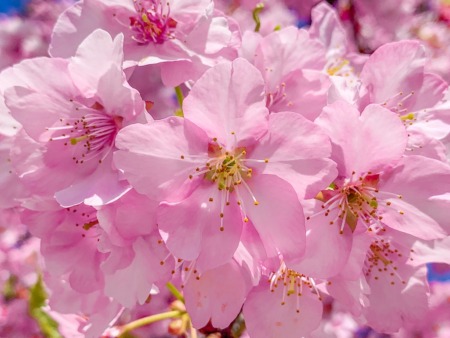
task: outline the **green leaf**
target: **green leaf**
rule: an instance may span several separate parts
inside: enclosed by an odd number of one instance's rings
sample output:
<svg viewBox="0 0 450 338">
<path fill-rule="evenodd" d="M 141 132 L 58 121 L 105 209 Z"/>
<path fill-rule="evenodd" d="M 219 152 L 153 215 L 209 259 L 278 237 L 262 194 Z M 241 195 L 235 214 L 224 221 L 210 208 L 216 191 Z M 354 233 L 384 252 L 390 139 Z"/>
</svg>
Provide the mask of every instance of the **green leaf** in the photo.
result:
<svg viewBox="0 0 450 338">
<path fill-rule="evenodd" d="M 43 335 L 47 338 L 63 338 L 58 329 L 58 323 L 47 313 L 41 308 L 46 304 L 47 295 L 40 275 L 35 285 L 30 288 L 29 311 L 30 316 L 35 319 Z"/>
</svg>

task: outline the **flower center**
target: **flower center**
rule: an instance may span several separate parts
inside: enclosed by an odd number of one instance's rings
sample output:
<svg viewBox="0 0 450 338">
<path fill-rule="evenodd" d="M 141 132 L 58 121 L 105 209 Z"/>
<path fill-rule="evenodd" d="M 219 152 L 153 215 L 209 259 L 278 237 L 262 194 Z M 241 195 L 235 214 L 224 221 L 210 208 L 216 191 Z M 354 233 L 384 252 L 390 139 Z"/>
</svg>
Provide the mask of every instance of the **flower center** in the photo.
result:
<svg viewBox="0 0 450 338">
<path fill-rule="evenodd" d="M 69 216 L 74 225 L 78 228 L 81 233 L 81 237 L 86 238 L 90 238 L 94 240 L 99 241 L 100 234 L 99 222 L 97 218 L 96 210 L 89 207 L 83 206 L 78 206 L 74 208 L 65 208 L 66 212 L 70 214 Z"/>
<path fill-rule="evenodd" d="M 293 106 L 293 102 L 291 101 L 287 98 L 286 87 L 286 83 L 282 82 L 281 85 L 277 85 L 275 91 L 270 93 L 266 93 L 266 107 L 270 108 L 271 107 L 278 105 L 283 104 L 287 107 L 289 107 Z"/>
<path fill-rule="evenodd" d="M 352 232 L 355 230 L 357 223 L 360 218 L 368 225 L 369 231 L 372 231 L 370 224 L 374 223 L 380 225 L 377 230 L 384 229 L 380 222 L 381 218 L 376 215 L 378 207 L 378 201 L 375 195 L 378 191 L 377 187 L 379 179 L 379 175 L 373 175 L 369 173 L 363 177 L 359 177 L 356 181 L 353 176 L 355 174 L 354 171 L 352 177 L 344 181 L 341 187 L 335 183 L 331 184 L 328 189 L 321 191 L 315 198 L 324 202 L 322 206 L 324 210 L 318 214 L 324 213 L 327 217 L 331 210 L 337 208 L 339 211 L 335 219 L 329 222 L 333 224 L 340 222 L 340 233 L 342 234 L 346 223 L 351 228 Z"/>
<path fill-rule="evenodd" d="M 299 301 L 298 297 L 302 296 L 305 287 L 313 293 L 316 294 L 320 302 L 322 298 L 320 294 L 313 279 L 303 274 L 297 272 L 291 269 L 287 268 L 284 262 L 282 262 L 279 269 L 275 272 L 271 274 L 269 278 L 270 286 L 270 291 L 275 293 L 275 289 L 281 284 L 283 288 L 283 294 L 281 302 L 281 306 L 286 304 L 286 297 L 293 295 L 296 297 L 296 312 L 300 313 Z"/>
<path fill-rule="evenodd" d="M 173 34 L 178 22 L 170 17 L 170 10 L 169 3 L 164 4 L 159 0 L 141 0 L 139 1 L 135 0 L 134 3 L 138 15 L 130 18 L 130 28 L 134 33 L 133 38 L 139 45 L 146 45 L 150 43 L 161 44 L 169 39 L 173 38 Z"/>
<path fill-rule="evenodd" d="M 366 258 L 363 269 L 366 277 L 371 278 L 378 281 L 381 276 L 390 279 L 390 284 L 394 286 L 396 282 L 400 282 L 403 284 L 407 284 L 398 272 L 398 264 L 405 264 L 400 262 L 403 258 L 403 256 L 409 256 L 404 249 L 398 247 L 393 243 L 388 240 L 384 239 L 379 236 L 377 236 L 370 246 L 370 247 L 366 255 Z"/>
<path fill-rule="evenodd" d="M 258 206 L 259 202 L 253 193 L 250 186 L 246 181 L 252 177 L 253 169 L 247 166 L 247 163 L 268 163 L 270 159 L 250 159 L 246 158 L 247 152 L 245 148 L 241 147 L 235 147 L 230 150 L 226 150 L 224 146 L 218 143 L 217 138 L 213 138 L 208 145 L 208 158 L 205 164 L 199 166 L 188 176 L 190 180 L 200 177 L 216 186 L 220 193 L 220 230 L 224 231 L 224 222 L 225 206 L 229 206 L 231 200 L 236 201 L 242 213 L 244 222 L 249 222 L 243 197 L 242 193 L 247 193 L 253 201 L 253 206 Z M 198 161 L 198 163 L 204 163 L 204 154 L 201 159 L 189 155 L 185 156 L 183 154 L 179 157 L 183 160 L 187 158 Z M 210 197 L 208 202 L 215 202 L 214 198 Z M 236 135 L 233 131 L 231 135 Z M 232 192 L 234 197 L 230 197 Z"/>
<path fill-rule="evenodd" d="M 414 97 L 415 93 L 414 91 L 408 92 L 410 93 L 405 94 L 401 91 L 393 95 L 380 104 L 393 112 L 398 114 L 405 125 L 412 125 L 415 120 L 414 114 L 410 113 L 409 110 L 414 102 L 411 99 Z"/>
<path fill-rule="evenodd" d="M 223 151 L 216 145 L 210 145 L 210 155 L 214 157 L 205 164 L 205 179 L 209 180 L 217 184 L 219 190 L 226 190 L 231 192 L 236 188 L 234 187 L 246 182 L 243 181 L 244 178 L 250 178 L 252 174 L 252 169 L 247 167 L 243 162 L 243 160 L 246 154 L 246 150 L 242 148 L 235 149 L 235 152 Z"/>
<path fill-rule="evenodd" d="M 113 146 L 115 137 L 121 126 L 123 118 L 119 116 L 111 116 L 104 113 L 103 108 L 99 103 L 95 103 L 87 113 L 79 117 L 73 117 L 61 118 L 57 124 L 52 127 L 47 129 L 52 132 L 52 136 L 49 141 L 64 141 L 64 146 L 72 147 L 72 158 L 75 163 L 82 164 L 95 158 L 100 164 L 109 153 Z"/>
</svg>

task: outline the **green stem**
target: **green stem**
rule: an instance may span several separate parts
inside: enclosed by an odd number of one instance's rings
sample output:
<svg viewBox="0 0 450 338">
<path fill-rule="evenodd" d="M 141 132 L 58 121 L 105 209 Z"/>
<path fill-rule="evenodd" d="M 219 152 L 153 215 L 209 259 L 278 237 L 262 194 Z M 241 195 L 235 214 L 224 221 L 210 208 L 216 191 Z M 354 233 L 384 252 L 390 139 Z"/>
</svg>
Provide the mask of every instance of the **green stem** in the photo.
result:
<svg viewBox="0 0 450 338">
<path fill-rule="evenodd" d="M 252 13 L 253 19 L 255 22 L 255 28 L 254 30 L 255 32 L 259 32 L 261 24 L 260 18 L 259 15 L 262 10 L 263 10 L 264 6 L 264 4 L 262 3 L 258 3 Z"/>
<path fill-rule="evenodd" d="M 178 103 L 179 103 L 180 108 L 176 109 L 175 114 L 175 116 L 182 117 L 184 117 L 183 110 L 182 108 L 183 104 L 184 96 L 180 87 L 178 85 L 176 88 L 175 86 L 175 91 Z"/>
<path fill-rule="evenodd" d="M 180 87 L 181 86 L 177 86 L 176 88 L 175 86 L 175 91 L 177 99 L 178 102 L 181 109 L 182 109 L 183 102 L 184 98 L 184 96 Z"/>
<path fill-rule="evenodd" d="M 174 310 L 142 318 L 122 326 L 121 329 L 121 333 L 118 338 L 122 338 L 126 337 L 126 333 L 133 330 L 137 329 L 137 328 L 151 324 L 155 322 L 167 319 L 174 318 L 182 316 L 185 312 Z"/>
<path fill-rule="evenodd" d="M 177 288 L 170 282 L 169 281 L 166 285 L 166 286 L 175 298 L 179 300 L 184 303 L 185 301 L 183 296 Z"/>
</svg>

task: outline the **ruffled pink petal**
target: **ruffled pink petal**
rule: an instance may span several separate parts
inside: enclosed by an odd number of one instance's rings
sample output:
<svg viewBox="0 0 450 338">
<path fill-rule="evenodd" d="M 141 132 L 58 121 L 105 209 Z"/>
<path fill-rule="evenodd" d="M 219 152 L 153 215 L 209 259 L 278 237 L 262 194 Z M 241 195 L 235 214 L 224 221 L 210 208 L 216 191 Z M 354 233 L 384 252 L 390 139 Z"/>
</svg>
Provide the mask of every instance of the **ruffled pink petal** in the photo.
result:
<svg viewBox="0 0 450 338">
<path fill-rule="evenodd" d="M 337 217 L 337 213 L 341 210 L 337 210 L 326 216 L 323 214 L 315 216 L 306 221 L 306 247 L 305 254 L 298 264 L 293 264 L 289 267 L 296 271 L 300 271 L 304 274 L 316 278 L 328 278 L 338 274 L 343 268 L 347 262 L 352 248 L 352 234 L 349 227 L 345 226 L 341 235 L 340 230 L 340 225 L 341 219 Z M 315 210 L 317 212 L 323 210 L 320 208 Z M 334 220 L 333 224 L 329 223 Z"/>
<path fill-rule="evenodd" d="M 411 111 L 419 111 L 423 109 L 427 109 L 434 106 L 440 102 L 444 98 L 445 94 L 448 89 L 448 83 L 438 75 L 430 73 L 424 73 L 423 82 L 417 92 L 417 96 L 416 101 L 414 105 L 411 109 Z"/>
<path fill-rule="evenodd" d="M 215 267 L 228 261 L 236 251 L 241 239 L 241 234 L 243 230 L 242 221 L 243 217 L 234 197 L 230 197 L 230 205 L 225 206 L 223 222 L 224 231 L 220 231 L 221 222 L 217 215 L 221 213 L 220 200 L 225 196 L 215 195 L 215 206 L 211 210 L 211 219 L 208 224 L 204 227 L 201 251 L 196 261 L 196 267 L 200 272 L 205 271 Z"/>
<path fill-rule="evenodd" d="M 134 241 L 138 237 L 148 235 L 156 229 L 156 211 L 159 203 L 144 196 L 139 194 L 135 190 L 131 190 L 114 203 L 105 206 L 100 209 L 97 214 L 101 226 L 107 233 L 109 238 L 114 245 L 123 246 L 127 246 L 130 241 Z"/>
<path fill-rule="evenodd" d="M 231 63 L 222 63 L 207 71 L 196 83 L 183 104 L 184 116 L 204 130 L 210 138 L 217 138 L 219 143 L 231 148 L 236 146 L 236 140 L 240 143 L 253 142 L 266 132 L 267 126 L 268 111 L 265 107 L 264 88 L 263 80 L 258 70 L 244 59 L 239 58 Z M 218 82 L 222 85 L 217 86 Z"/>
<path fill-rule="evenodd" d="M 295 27 L 291 26 L 281 30 L 273 32 L 262 39 L 259 46 L 256 51 L 255 64 L 257 68 L 261 71 L 266 82 L 267 92 L 273 92 L 291 72 L 302 69 L 322 69 L 325 64 L 325 56 L 323 46 L 318 42 L 310 38 L 309 33 L 305 30 L 300 30 Z"/>
<path fill-rule="evenodd" d="M 22 124 L 27 133 L 35 140 L 45 142 L 49 140 L 50 136 L 46 135 L 47 128 L 52 127 L 55 122 L 72 110 L 73 104 L 68 100 L 76 96 L 78 92 L 72 83 L 67 71 L 67 60 L 42 58 L 40 59 L 33 59 L 18 65 L 15 72 L 16 76 L 20 77 L 26 81 L 21 87 L 13 87 L 5 90 L 5 102 L 13 117 Z M 59 81 L 49 81 L 45 74 L 58 74 Z M 30 112 L 34 112 L 34 118 L 30 118 Z"/>
<path fill-rule="evenodd" d="M 417 155 L 434 159 L 444 162 L 448 161 L 447 160 L 447 151 L 445 145 L 440 141 L 433 136 L 430 136 L 434 130 L 432 129 L 428 129 L 425 121 L 422 125 L 417 128 L 416 124 L 413 128 L 408 128 L 408 142 L 407 151 L 405 155 Z"/>
<path fill-rule="evenodd" d="M 450 264 L 450 237 L 443 238 L 445 239 L 423 242 L 425 241 L 416 241 L 413 246 L 413 251 L 414 261 L 410 264 L 417 266 L 428 263 L 439 263 Z"/>
<path fill-rule="evenodd" d="M 358 110 L 344 101 L 338 101 L 326 107 L 323 112 L 316 121 L 330 136 L 333 146 L 332 159 L 337 162 L 340 175 L 348 177 L 352 177 L 353 171 L 357 175 L 365 174 L 370 171 L 376 173 L 396 163 L 404 153 L 406 147 L 407 135 L 404 127 L 397 115 L 378 105 L 367 106 L 360 116 Z M 390 131 L 387 136 L 386 130 Z"/>
<path fill-rule="evenodd" d="M 67 58 L 75 55 L 78 47 L 81 43 L 90 33 L 99 28 L 103 29 L 115 36 L 120 33 L 120 29 L 115 27 L 111 10 L 99 4 L 102 2 L 95 0 L 84 0 L 75 3 L 60 15 L 54 27 L 51 43 L 49 49 L 49 53 L 54 57 L 63 57 Z M 122 1 L 120 6 L 122 8 L 127 5 L 127 1 Z M 130 1 L 128 8 L 133 11 L 133 7 Z"/>
<path fill-rule="evenodd" d="M 411 219 L 412 223 L 408 225 L 411 231 L 420 231 L 424 237 L 428 231 L 430 236 L 440 234 L 443 228 L 447 234 L 450 230 L 450 222 L 448 216 L 448 204 L 436 197 L 442 196 L 450 191 L 450 168 L 447 164 L 440 161 L 420 156 L 406 156 L 402 160 L 384 180 L 380 181 L 379 190 L 393 193 L 403 197 L 400 203 L 409 204 L 420 211 L 423 215 L 417 214 L 417 220 Z M 404 216 L 414 218 L 415 211 L 411 210 L 411 214 L 407 216 L 407 209 Z M 421 221 L 423 217 L 427 222 L 422 224 Z M 395 197 L 391 200 L 400 200 Z M 429 230 L 426 226 L 430 226 Z"/>
<path fill-rule="evenodd" d="M 116 171 L 112 171 L 111 164 L 111 155 L 109 158 L 97 167 L 96 171 L 90 175 L 75 182 L 66 188 L 56 192 L 55 197 L 59 204 L 63 207 L 70 207 L 82 203 L 93 206 L 101 206 L 113 202 L 118 199 L 131 189 L 128 183 L 124 180 L 120 181 L 120 174 Z"/>
<path fill-rule="evenodd" d="M 146 301 L 150 293 L 151 288 L 154 283 L 161 280 L 165 281 L 170 279 L 174 263 L 168 261 L 161 265 L 161 262 L 167 254 L 167 250 L 162 245 L 158 244 L 158 240 L 157 236 L 148 236 L 147 238 L 139 237 L 134 243 L 132 247 L 135 255 L 131 263 L 123 269 L 117 269 L 114 273 L 106 275 L 105 282 L 105 294 L 113 298 L 126 307 L 131 308 L 137 303 L 142 304 Z"/>
<path fill-rule="evenodd" d="M 337 11 L 325 2 L 322 2 L 314 7 L 311 12 L 311 20 L 312 22 L 309 31 L 311 38 L 317 39 L 319 41 L 330 51 L 340 56 L 344 55 L 344 54 L 349 47 L 349 43 L 347 41 L 346 32 L 338 15 Z"/>
<path fill-rule="evenodd" d="M 201 328 L 207 324 L 211 319 L 211 324 L 216 328 L 226 328 L 236 317 L 240 311 L 248 290 L 240 268 L 233 260 L 231 262 L 220 266 L 201 275 L 200 279 L 190 278 L 184 289 L 184 295 L 186 302 L 186 308 L 189 313 L 194 327 Z"/>
<path fill-rule="evenodd" d="M 397 272 L 407 283 L 403 284 L 398 279 L 392 284 L 392 277 L 388 278 L 388 274 L 380 274 L 379 280 L 371 280 L 370 285 L 369 306 L 364 309 L 364 313 L 369 325 L 379 332 L 386 333 L 395 333 L 402 327 L 411 326 L 415 323 L 420 322 L 428 310 L 428 286 L 426 280 L 426 268 L 415 269 L 407 265 L 399 266 Z"/>
<path fill-rule="evenodd" d="M 432 240 L 446 237 L 449 233 L 443 229 L 439 223 L 425 213 L 420 210 L 406 200 L 404 201 L 397 198 L 393 198 L 382 202 L 384 204 L 389 202 L 389 206 L 380 208 L 378 212 L 379 217 L 383 217 L 382 222 L 391 228 L 411 235 L 424 240 Z"/>
<path fill-rule="evenodd" d="M 370 292 L 370 289 L 363 276 L 356 280 L 348 280 L 343 277 L 334 277 L 329 279 L 329 283 L 327 286 L 327 292 L 333 297 L 335 302 L 351 313 L 353 316 L 358 317 L 362 315 L 363 308 L 370 306 L 367 296 Z"/>
<path fill-rule="evenodd" d="M 282 97 L 282 99 L 276 100 L 269 107 L 270 112 L 290 111 L 298 113 L 312 121 L 317 118 L 323 108 L 328 102 L 329 91 L 331 83 L 328 76 L 317 70 L 300 69 L 290 73 L 288 77 L 278 86 L 283 88 L 283 90 L 279 90 L 274 94 Z"/>
<path fill-rule="evenodd" d="M 234 259 L 242 268 L 246 270 L 251 280 L 251 284 L 254 286 L 258 285 L 261 277 L 261 262 L 265 261 L 267 257 L 264 246 L 258 233 L 252 223 L 248 222 L 243 229 L 239 245 L 234 255 Z"/>
<path fill-rule="evenodd" d="M 208 144 L 206 136 L 203 132 L 188 121 L 181 118 L 172 117 L 154 122 L 147 125 L 136 124 L 126 127 L 119 132 L 116 139 L 116 145 L 120 150 L 114 153 L 114 162 L 117 168 L 124 171 L 124 175 L 130 183 L 138 192 L 158 200 L 166 199 L 170 195 L 183 188 L 183 184 L 190 185 L 189 175 L 195 173 L 195 168 L 200 164 L 205 164 L 208 158 L 207 152 Z"/>
<path fill-rule="evenodd" d="M 207 182 L 198 186 L 196 190 L 184 200 L 177 203 L 161 203 L 158 212 L 158 226 L 168 249 L 175 257 L 190 261 L 198 259 L 199 268 L 209 269 L 221 265 L 230 260 L 238 245 L 242 229 L 242 217 L 236 202 L 232 199 L 229 206 L 225 206 L 224 195 L 214 186 Z M 223 213 L 223 218 L 219 216 Z"/>
<path fill-rule="evenodd" d="M 423 80 L 423 73 L 426 60 L 425 49 L 418 41 L 401 41 L 386 44 L 377 49 L 366 62 L 360 75 L 362 82 L 370 89 L 370 102 L 382 104 L 386 102 L 391 104 L 393 96 L 397 97 L 400 92 L 406 95 L 417 90 L 421 87 Z"/>
<path fill-rule="evenodd" d="M 75 56 L 70 61 L 69 69 L 72 79 L 80 90 L 88 95 L 96 92 L 100 80 L 103 75 L 108 72 L 111 66 L 121 67 L 123 60 L 123 36 L 119 36 L 113 39 L 109 33 L 101 29 L 97 29 L 90 34 L 78 47 Z"/>
<path fill-rule="evenodd" d="M 244 210 L 248 217 L 255 227 L 259 234 L 269 257 L 277 257 L 281 254 L 284 260 L 288 264 L 299 260 L 304 253 L 305 247 L 305 234 L 303 210 L 296 193 L 291 185 L 276 176 L 275 175 L 257 175 L 248 181 L 249 189 L 259 204 L 255 205 L 253 198 L 250 193 L 240 189 L 243 202 Z"/>
<path fill-rule="evenodd" d="M 319 326 L 320 321 L 322 317 L 322 303 L 316 294 L 313 294 L 306 286 L 300 297 L 295 293 L 289 296 L 283 297 L 283 285 L 281 284 L 276 287 L 274 292 L 270 292 L 270 285 L 264 280 L 260 285 L 252 289 L 247 298 L 244 305 L 243 312 L 248 332 L 251 337 L 262 337 L 267 338 L 290 337 L 294 333 L 300 337 L 307 335 Z M 285 305 L 281 305 L 284 298 Z"/>
<path fill-rule="evenodd" d="M 314 198 L 320 190 L 326 187 L 333 181 L 337 174 L 334 162 L 327 158 L 330 154 L 330 145 L 328 136 L 315 124 L 298 114 L 286 112 L 271 114 L 269 120 L 269 131 L 258 143 L 248 156 L 261 162 L 249 162 L 249 166 L 253 166 L 264 174 L 276 175 L 292 185 L 300 198 Z M 268 162 L 264 163 L 266 158 Z"/>
</svg>

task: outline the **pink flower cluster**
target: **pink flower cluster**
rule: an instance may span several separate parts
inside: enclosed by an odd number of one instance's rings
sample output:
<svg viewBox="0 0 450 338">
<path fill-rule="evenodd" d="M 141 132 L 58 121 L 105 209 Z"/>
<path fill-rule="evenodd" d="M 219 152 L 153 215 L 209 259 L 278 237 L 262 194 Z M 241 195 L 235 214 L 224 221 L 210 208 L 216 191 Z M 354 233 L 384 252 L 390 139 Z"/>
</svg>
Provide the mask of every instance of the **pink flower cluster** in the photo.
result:
<svg viewBox="0 0 450 338">
<path fill-rule="evenodd" d="M 293 25 L 295 17 L 281 1 L 268 1 L 263 9 L 256 1 L 168 0 L 82 0 L 69 7 L 56 21 L 49 50 L 51 56 L 24 60 L 0 72 L 0 135 L 2 210 L 17 210 L 20 220 L 39 241 L 45 266 L 44 279 L 50 295 L 48 307 L 56 313 L 77 314 L 82 336 L 119 335 L 129 313 L 139 313 L 144 305 L 175 284 L 182 293 L 176 306 L 181 323 L 170 322 L 171 333 L 195 336 L 196 330 L 225 329 L 245 319 L 246 335 L 252 338 L 326 337 L 335 320 L 347 322 L 349 331 L 362 324 L 380 333 L 425 331 L 422 319 L 430 315 L 426 264 L 432 262 L 450 264 L 450 105 L 447 81 L 430 71 L 426 49 L 419 41 L 407 40 L 383 44 L 370 55 L 360 54 L 336 10 L 324 2 L 312 8 L 310 27 L 300 29 Z"/>
</svg>

